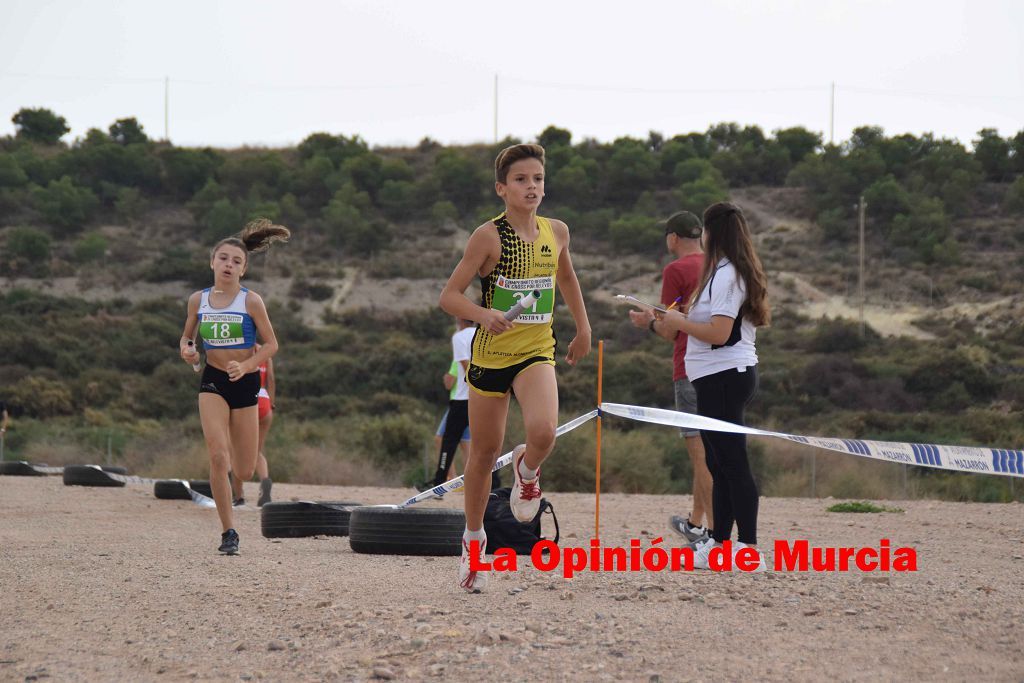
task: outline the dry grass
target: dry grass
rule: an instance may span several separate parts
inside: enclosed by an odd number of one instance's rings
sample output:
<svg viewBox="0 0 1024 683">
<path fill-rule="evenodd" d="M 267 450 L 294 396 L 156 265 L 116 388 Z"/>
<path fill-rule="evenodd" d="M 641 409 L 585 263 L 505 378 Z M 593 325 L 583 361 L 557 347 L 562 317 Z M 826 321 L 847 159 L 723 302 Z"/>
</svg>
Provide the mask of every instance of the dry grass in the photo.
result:
<svg viewBox="0 0 1024 683">
<path fill-rule="evenodd" d="M 309 445 L 300 447 L 292 454 L 296 464 L 289 479 L 295 483 L 325 485 L 343 483 L 348 486 L 383 486 L 395 484 L 395 475 L 390 472 L 384 472 L 367 458 L 345 458 L 332 453 L 324 448 Z"/>
</svg>

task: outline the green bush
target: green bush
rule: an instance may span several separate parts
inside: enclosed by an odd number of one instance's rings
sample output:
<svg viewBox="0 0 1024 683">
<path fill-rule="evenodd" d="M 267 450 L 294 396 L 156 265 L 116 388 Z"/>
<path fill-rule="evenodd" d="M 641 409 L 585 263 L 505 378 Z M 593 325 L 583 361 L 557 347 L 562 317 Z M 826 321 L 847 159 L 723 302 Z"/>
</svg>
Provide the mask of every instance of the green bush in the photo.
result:
<svg viewBox="0 0 1024 683">
<path fill-rule="evenodd" d="M 22 108 L 11 119 L 17 130 L 16 134 L 18 138 L 47 145 L 55 145 L 59 142 L 61 137 L 70 131 L 65 118 L 45 108 Z"/>
<path fill-rule="evenodd" d="M 59 180 L 50 182 L 45 188 L 37 187 L 33 190 L 33 199 L 35 206 L 47 223 L 54 227 L 57 235 L 63 237 L 76 233 L 90 220 L 99 205 L 99 201 L 93 192 L 87 188 L 77 186 L 70 177 L 64 176 Z"/>
<path fill-rule="evenodd" d="M 1005 197 L 1003 203 L 1004 210 L 1011 213 L 1024 213 L 1024 176 L 1020 176 L 1010 184 L 1006 191 Z"/>
<path fill-rule="evenodd" d="M 116 192 L 116 198 L 114 204 L 116 218 L 123 223 L 130 225 L 143 216 L 148 206 L 147 200 L 143 197 L 141 192 L 138 188 L 132 187 L 120 187 Z"/>
<path fill-rule="evenodd" d="M 50 418 L 75 413 L 75 404 L 69 387 L 59 380 L 51 379 L 38 375 L 33 375 L 24 378 L 8 389 L 9 402 L 24 411 L 25 416 L 39 418 Z"/>
<path fill-rule="evenodd" d="M 18 162 L 17 158 L 13 154 L 5 153 L 0 153 L 0 188 L 15 188 L 25 186 L 29 181 L 28 176 Z"/>
<path fill-rule="evenodd" d="M 75 260 L 81 263 L 85 263 L 95 261 L 104 257 L 108 248 L 108 243 L 106 238 L 101 234 L 97 232 L 91 232 L 83 235 L 76 241 L 74 248 Z"/>
<path fill-rule="evenodd" d="M 294 280 L 289 291 L 289 295 L 294 299 L 310 299 L 314 301 L 324 301 L 331 298 L 335 292 L 332 286 L 323 283 L 307 280 L 301 277 Z"/>
<path fill-rule="evenodd" d="M 423 443 L 431 439 L 434 427 L 421 416 L 403 414 L 398 415 L 372 416 L 360 421 L 357 434 L 359 445 L 366 456 L 386 467 L 395 467 L 413 461 L 418 461 Z"/>
<path fill-rule="evenodd" d="M 50 237 L 43 231 L 30 227 L 16 227 L 9 232 L 6 244 L 9 258 L 13 257 L 33 266 L 47 263 L 50 259 L 51 243 Z"/>
<path fill-rule="evenodd" d="M 449 223 L 457 222 L 459 218 L 459 213 L 457 208 L 451 201 L 445 200 L 437 200 L 431 207 L 431 218 L 435 226 L 442 227 L 447 227 Z"/>
<path fill-rule="evenodd" d="M 165 282 L 183 280 L 192 287 L 199 288 L 207 286 L 213 278 L 209 263 L 204 254 L 195 254 L 183 247 L 175 246 L 169 248 L 150 264 L 143 273 L 143 279 L 149 282 Z"/>
</svg>

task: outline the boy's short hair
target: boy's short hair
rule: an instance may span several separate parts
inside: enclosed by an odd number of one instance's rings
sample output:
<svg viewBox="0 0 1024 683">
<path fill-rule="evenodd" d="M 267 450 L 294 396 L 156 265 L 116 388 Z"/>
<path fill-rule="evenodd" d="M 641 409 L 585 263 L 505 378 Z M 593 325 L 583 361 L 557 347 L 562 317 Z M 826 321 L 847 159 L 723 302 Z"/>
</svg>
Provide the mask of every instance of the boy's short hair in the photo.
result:
<svg viewBox="0 0 1024 683">
<path fill-rule="evenodd" d="M 540 144 L 517 144 L 505 148 L 498 154 L 495 160 L 495 181 L 501 183 L 506 183 L 509 169 L 512 164 L 520 160 L 532 158 L 538 159 L 543 167 L 545 163 L 545 150 Z"/>
</svg>

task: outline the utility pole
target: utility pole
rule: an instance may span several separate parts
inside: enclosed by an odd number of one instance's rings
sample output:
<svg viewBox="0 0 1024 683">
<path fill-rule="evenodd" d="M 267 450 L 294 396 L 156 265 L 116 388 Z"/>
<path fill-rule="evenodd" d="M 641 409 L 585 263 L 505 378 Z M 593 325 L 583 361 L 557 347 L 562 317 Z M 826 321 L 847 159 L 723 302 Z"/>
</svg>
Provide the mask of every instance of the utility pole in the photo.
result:
<svg viewBox="0 0 1024 683">
<path fill-rule="evenodd" d="M 169 142 L 169 77 L 165 76 L 165 90 L 164 115 L 165 123 L 165 141 Z"/>
<path fill-rule="evenodd" d="M 493 112 L 494 116 L 493 125 L 493 132 L 494 142 L 498 143 L 498 96 L 499 98 L 498 81 L 499 77 L 497 73 L 494 76 L 493 107 Z"/>
<path fill-rule="evenodd" d="M 863 340 L 865 334 L 865 319 L 864 315 L 865 301 L 865 216 L 866 204 L 863 195 L 859 199 L 859 288 L 860 310 L 860 335 Z"/>
<path fill-rule="evenodd" d="M 830 144 L 834 144 L 834 123 L 835 101 L 835 90 L 836 88 L 834 80 L 831 84 L 830 111 L 830 122 L 829 126 L 830 130 Z"/>
</svg>

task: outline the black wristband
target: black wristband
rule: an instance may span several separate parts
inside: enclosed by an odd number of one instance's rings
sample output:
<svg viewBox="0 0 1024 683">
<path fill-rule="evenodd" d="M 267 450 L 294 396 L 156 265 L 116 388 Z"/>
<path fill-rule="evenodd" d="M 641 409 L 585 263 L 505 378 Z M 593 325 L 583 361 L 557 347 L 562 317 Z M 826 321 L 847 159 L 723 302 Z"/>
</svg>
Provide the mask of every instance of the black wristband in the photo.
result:
<svg viewBox="0 0 1024 683">
<path fill-rule="evenodd" d="M 656 332 L 654 326 L 657 319 L 656 318 L 652 318 L 648 326 L 649 331 L 656 334 Z"/>
</svg>

